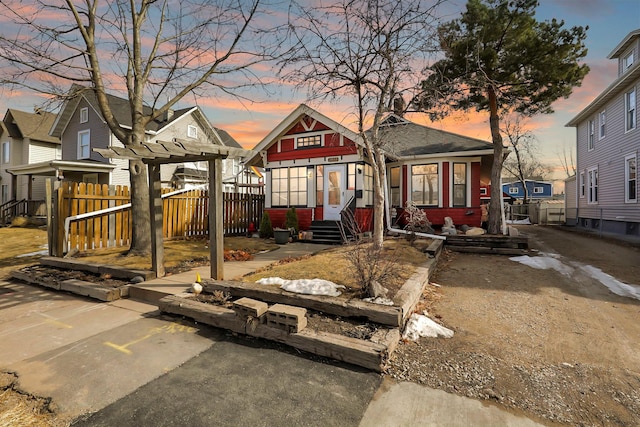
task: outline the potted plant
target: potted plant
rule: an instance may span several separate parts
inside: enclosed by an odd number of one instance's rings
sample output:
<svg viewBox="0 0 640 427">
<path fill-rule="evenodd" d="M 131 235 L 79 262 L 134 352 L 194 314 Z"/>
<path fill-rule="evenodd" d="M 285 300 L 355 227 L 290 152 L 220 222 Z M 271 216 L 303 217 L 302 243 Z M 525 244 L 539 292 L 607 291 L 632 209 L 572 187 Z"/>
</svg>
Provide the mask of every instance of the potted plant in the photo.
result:
<svg viewBox="0 0 640 427">
<path fill-rule="evenodd" d="M 273 230 L 273 234 L 275 239 L 275 243 L 280 245 L 287 244 L 291 235 L 290 230 L 289 230 L 285 228 L 276 228 Z"/>
</svg>

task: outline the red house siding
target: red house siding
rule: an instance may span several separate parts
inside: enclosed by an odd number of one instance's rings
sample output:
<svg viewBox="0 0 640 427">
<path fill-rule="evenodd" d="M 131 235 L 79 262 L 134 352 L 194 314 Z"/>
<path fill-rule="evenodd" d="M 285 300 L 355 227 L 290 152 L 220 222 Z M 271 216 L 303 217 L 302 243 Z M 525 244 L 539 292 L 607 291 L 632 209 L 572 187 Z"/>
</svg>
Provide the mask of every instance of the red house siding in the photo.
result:
<svg viewBox="0 0 640 427">
<path fill-rule="evenodd" d="M 442 202 L 442 206 L 446 207 L 450 206 L 450 196 L 449 198 L 450 190 L 450 176 L 449 178 L 450 162 L 442 162 L 442 172 L 441 174 L 443 182 L 442 184 L 443 192 Z"/>
<path fill-rule="evenodd" d="M 271 220 L 272 227 L 276 228 L 284 228 L 285 224 L 287 208 L 268 208 L 264 210 L 268 212 Z M 312 220 L 312 212 L 313 208 L 296 208 L 298 219 L 299 226 L 300 230 L 307 230 L 310 228 Z"/>
<path fill-rule="evenodd" d="M 481 165 L 478 161 L 471 164 L 471 206 L 480 206 L 481 203 L 480 198 L 480 181 Z"/>
</svg>

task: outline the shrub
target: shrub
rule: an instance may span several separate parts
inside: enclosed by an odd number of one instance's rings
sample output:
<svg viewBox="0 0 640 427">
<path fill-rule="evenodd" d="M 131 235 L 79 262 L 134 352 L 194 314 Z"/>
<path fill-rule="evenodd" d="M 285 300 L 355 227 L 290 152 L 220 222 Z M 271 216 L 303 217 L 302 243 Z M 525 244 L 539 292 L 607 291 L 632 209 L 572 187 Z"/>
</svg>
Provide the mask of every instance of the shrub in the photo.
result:
<svg viewBox="0 0 640 427">
<path fill-rule="evenodd" d="M 259 230 L 259 234 L 260 238 L 268 238 L 273 237 L 273 228 L 271 222 L 270 216 L 266 210 L 263 214 L 260 225 Z"/>
<path fill-rule="evenodd" d="M 298 234 L 297 233 L 299 230 L 299 225 L 297 213 L 295 207 L 291 207 L 291 208 L 287 210 L 285 220 L 285 228 L 288 229 L 294 229 L 294 233 Z"/>
</svg>

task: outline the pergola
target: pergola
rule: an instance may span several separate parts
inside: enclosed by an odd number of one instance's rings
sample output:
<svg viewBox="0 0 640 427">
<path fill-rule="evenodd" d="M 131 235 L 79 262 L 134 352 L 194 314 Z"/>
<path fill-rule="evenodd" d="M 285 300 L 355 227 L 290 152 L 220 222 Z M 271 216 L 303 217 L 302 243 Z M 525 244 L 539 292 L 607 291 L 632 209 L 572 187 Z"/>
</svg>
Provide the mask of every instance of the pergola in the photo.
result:
<svg viewBox="0 0 640 427">
<path fill-rule="evenodd" d="M 152 254 L 152 268 L 158 277 L 165 277 L 163 235 L 163 211 L 161 195 L 161 187 L 160 168 L 161 164 L 207 161 L 209 177 L 209 226 L 211 278 L 217 280 L 223 280 L 223 264 L 224 260 L 223 237 L 222 163 L 222 159 L 229 157 L 243 157 L 253 154 L 250 150 L 196 142 L 175 140 L 170 142 L 160 141 L 145 143 L 135 147 L 112 147 L 104 149 L 93 149 L 105 158 L 134 159 L 139 160 L 146 164 L 148 168 L 149 194 Z"/>
</svg>

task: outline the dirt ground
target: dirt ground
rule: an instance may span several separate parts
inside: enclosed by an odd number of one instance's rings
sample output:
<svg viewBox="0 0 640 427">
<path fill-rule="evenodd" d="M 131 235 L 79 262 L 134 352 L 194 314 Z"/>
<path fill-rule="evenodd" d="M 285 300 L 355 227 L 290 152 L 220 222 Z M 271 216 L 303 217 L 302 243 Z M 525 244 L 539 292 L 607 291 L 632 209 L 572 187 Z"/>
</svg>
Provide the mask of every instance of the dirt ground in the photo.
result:
<svg viewBox="0 0 640 427">
<path fill-rule="evenodd" d="M 399 379 L 412 381 L 468 397 L 479 398 L 550 425 L 590 426 L 595 425 L 639 426 L 640 419 L 640 300 L 615 295 L 579 266 L 587 264 L 596 267 L 619 280 L 640 289 L 640 251 L 637 247 L 550 227 L 525 226 L 518 229 L 529 236 L 533 254 L 560 254 L 559 260 L 572 269 L 565 275 L 553 270 L 534 269 L 511 260 L 508 256 L 468 254 L 445 251 L 432 281 L 441 287 L 428 286 L 427 308 L 429 315 L 456 332 L 452 339 L 421 338 L 418 342 L 401 343 L 392 358 L 388 374 Z"/>
</svg>

